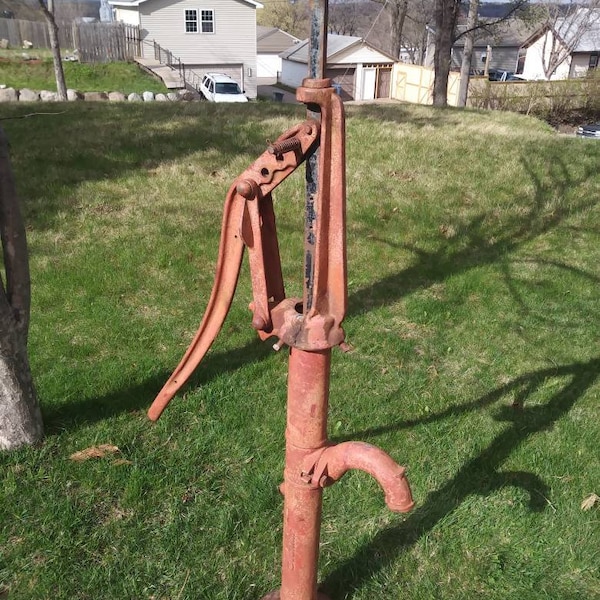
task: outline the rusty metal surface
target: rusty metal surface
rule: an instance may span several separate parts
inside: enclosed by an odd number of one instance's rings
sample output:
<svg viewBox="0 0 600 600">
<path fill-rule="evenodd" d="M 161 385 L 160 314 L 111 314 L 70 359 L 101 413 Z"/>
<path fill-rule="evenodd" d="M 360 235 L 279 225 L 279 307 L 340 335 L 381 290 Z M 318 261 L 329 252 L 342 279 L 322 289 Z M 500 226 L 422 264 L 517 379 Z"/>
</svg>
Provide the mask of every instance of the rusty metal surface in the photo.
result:
<svg viewBox="0 0 600 600">
<path fill-rule="evenodd" d="M 271 592 L 265 596 L 263 596 L 261 600 L 281 600 L 280 590 L 275 591 Z M 318 590 L 316 600 L 330 600 L 329 596 L 319 591 Z"/>
<path fill-rule="evenodd" d="M 204 318 L 186 354 L 151 406 L 148 416 L 155 420 L 201 361 L 221 327 L 230 306 L 236 286 L 244 248 L 248 250 L 252 288 L 252 325 L 263 340 L 273 336 L 279 338 L 275 347 L 290 346 L 288 384 L 284 481 L 281 487 L 284 496 L 282 568 L 281 588 L 265 596 L 262 600 L 329 600 L 317 588 L 319 545 L 323 488 L 336 483 L 349 469 L 359 469 L 372 475 L 383 489 L 388 507 L 397 512 L 408 512 L 414 504 L 405 471 L 378 447 L 359 442 L 346 442 L 333 446 L 327 440 L 327 421 L 332 347 L 344 344 L 343 322 L 347 301 L 346 247 L 345 128 L 343 104 L 327 79 L 308 79 L 297 91 L 298 99 L 319 113 L 319 120 L 311 119 L 291 129 L 270 145 L 257 161 L 235 180 L 226 199 L 215 282 Z M 272 195 L 272 190 L 310 156 L 318 156 L 318 182 L 308 201 L 305 235 L 305 283 L 302 298 L 286 298 L 282 277 Z"/>
<path fill-rule="evenodd" d="M 268 150 L 233 182 L 226 199 L 222 222 L 220 242 L 216 273 L 210 298 L 200 326 L 182 359 L 151 405 L 148 413 L 150 420 L 157 420 L 173 397 L 189 378 L 200 363 L 220 330 L 231 305 L 237 284 L 244 248 L 248 248 L 251 268 L 254 300 L 253 325 L 267 336 L 271 334 L 270 303 L 282 301 L 284 295 L 271 194 L 274 189 L 304 161 L 309 150 L 319 137 L 318 123 L 307 121 L 283 133 L 273 144 L 283 144 L 294 138 L 293 148 L 285 153 L 274 154 Z"/>
<path fill-rule="evenodd" d="M 309 352 L 292 348 L 289 359 L 286 432 L 286 452 L 284 476 L 284 495 L 281 600 L 315 600 L 317 596 L 317 578 L 322 498 L 322 488 L 310 484 L 302 468 L 305 458 L 327 443 L 327 419 L 331 349 Z"/>
<path fill-rule="evenodd" d="M 362 442 L 344 442 L 339 444 L 326 447 L 319 452 L 307 457 L 302 467 L 302 471 L 309 477 L 312 485 L 323 487 L 329 486 L 338 481 L 348 471 L 354 469 L 362 470 L 375 478 L 385 493 L 385 500 L 389 509 L 395 512 L 409 512 L 414 506 L 410 486 L 405 474 L 405 468 L 399 465 L 388 455 L 376 446 Z"/>
</svg>

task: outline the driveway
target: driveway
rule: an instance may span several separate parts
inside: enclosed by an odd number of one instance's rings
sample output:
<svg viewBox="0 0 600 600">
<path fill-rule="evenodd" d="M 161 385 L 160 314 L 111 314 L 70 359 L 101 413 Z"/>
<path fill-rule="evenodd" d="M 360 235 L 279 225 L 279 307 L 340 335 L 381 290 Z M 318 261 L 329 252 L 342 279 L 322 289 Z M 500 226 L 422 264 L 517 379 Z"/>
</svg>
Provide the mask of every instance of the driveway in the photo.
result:
<svg viewBox="0 0 600 600">
<path fill-rule="evenodd" d="M 261 98 L 273 101 L 288 103 L 299 104 L 296 99 L 294 94 L 273 85 L 266 84 L 262 84 L 259 82 L 257 89 L 257 94 L 259 98 Z"/>
</svg>

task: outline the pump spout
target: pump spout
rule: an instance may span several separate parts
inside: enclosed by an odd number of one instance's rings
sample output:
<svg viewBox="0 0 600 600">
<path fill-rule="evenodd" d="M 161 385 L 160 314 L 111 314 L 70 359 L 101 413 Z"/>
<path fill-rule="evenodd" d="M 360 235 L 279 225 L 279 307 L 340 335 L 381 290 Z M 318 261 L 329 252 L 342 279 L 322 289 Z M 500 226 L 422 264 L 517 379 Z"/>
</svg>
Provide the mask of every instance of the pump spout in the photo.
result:
<svg viewBox="0 0 600 600">
<path fill-rule="evenodd" d="M 386 453 L 379 448 L 370 444 L 362 442 L 344 442 L 339 444 L 326 447 L 320 454 L 317 459 L 306 472 L 311 474 L 311 481 L 322 487 L 331 485 L 337 481 L 348 471 L 352 469 L 359 469 L 369 474 L 375 478 L 385 493 L 385 500 L 389 509 L 395 512 L 408 512 L 413 508 L 414 504 L 408 480 L 405 474 L 405 468 L 399 465 Z"/>
</svg>

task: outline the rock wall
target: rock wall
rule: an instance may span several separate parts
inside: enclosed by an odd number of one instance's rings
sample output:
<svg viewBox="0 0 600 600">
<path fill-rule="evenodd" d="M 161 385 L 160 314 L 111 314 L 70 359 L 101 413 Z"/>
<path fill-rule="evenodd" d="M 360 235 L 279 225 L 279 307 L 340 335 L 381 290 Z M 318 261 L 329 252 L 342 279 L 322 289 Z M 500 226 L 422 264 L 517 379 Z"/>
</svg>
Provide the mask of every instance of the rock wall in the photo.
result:
<svg viewBox="0 0 600 600">
<path fill-rule="evenodd" d="M 135 93 L 131 93 L 127 95 L 120 92 L 80 92 L 76 90 L 70 89 L 67 92 L 68 101 L 105 101 L 122 102 L 127 101 L 131 102 L 176 101 L 196 101 L 205 99 L 200 93 L 187 90 L 179 90 L 167 93 L 156 93 L 146 91 L 141 94 Z M 5 87 L 0 89 L 0 103 L 5 102 L 57 102 L 57 93 L 46 90 L 36 91 L 25 88 L 20 90 Z"/>
</svg>

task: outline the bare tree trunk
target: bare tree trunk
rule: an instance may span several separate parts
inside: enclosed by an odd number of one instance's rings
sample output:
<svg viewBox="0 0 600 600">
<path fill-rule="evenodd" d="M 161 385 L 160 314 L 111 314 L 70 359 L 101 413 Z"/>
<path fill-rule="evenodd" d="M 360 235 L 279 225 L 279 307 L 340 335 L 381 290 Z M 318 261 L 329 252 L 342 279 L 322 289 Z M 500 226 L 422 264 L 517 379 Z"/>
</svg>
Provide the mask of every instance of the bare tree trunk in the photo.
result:
<svg viewBox="0 0 600 600">
<path fill-rule="evenodd" d="M 479 0 L 470 0 L 468 17 L 467 18 L 467 32 L 465 38 L 462 61 L 461 65 L 459 91 L 458 96 L 458 107 L 465 107 L 467 100 L 474 42 L 475 30 L 478 20 L 478 16 Z"/>
<path fill-rule="evenodd" d="M 48 29 L 53 57 L 53 61 L 57 88 L 57 96 L 59 101 L 67 101 L 67 92 L 63 68 L 61 59 L 58 35 L 58 27 L 54 17 L 53 4 L 53 0 L 48 0 L 48 5 L 47 7 L 44 0 L 37 0 L 47 22 Z"/>
<path fill-rule="evenodd" d="M 390 10 L 391 38 L 391 53 L 394 58 L 399 59 L 402 47 L 402 35 L 404 27 L 404 23 L 408 12 L 408 0 L 396 0 L 390 4 L 389 12 Z"/>
<path fill-rule="evenodd" d="M 0 277 L 0 451 L 34 443 L 43 437 L 42 418 L 30 370 L 27 352 L 27 342 L 30 307 L 30 285 L 28 256 L 25 229 L 21 214 L 10 164 L 7 139 L 0 127 L 0 229 L 6 278 L 6 288 Z"/>
<path fill-rule="evenodd" d="M 435 73 L 433 91 L 433 106 L 443 107 L 447 106 L 447 92 L 449 75 L 451 63 L 451 53 L 454 36 L 454 32 L 461 0 L 436 0 L 434 12 L 435 28 L 435 40 L 434 67 Z"/>
</svg>

